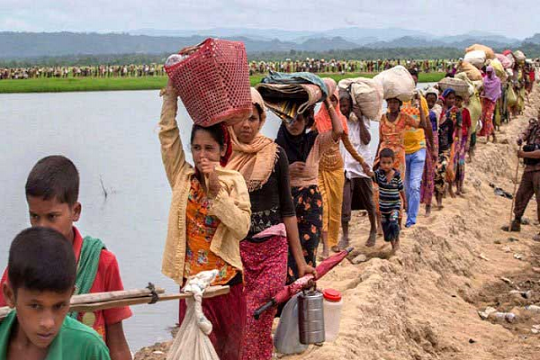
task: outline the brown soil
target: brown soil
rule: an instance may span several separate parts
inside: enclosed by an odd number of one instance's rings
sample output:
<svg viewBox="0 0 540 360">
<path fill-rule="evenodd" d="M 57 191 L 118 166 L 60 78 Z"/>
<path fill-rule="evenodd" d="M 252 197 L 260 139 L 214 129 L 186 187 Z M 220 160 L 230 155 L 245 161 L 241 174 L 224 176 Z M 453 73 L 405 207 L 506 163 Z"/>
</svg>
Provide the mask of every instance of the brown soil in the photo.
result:
<svg viewBox="0 0 540 360">
<path fill-rule="evenodd" d="M 525 305 L 540 303 L 540 244 L 533 241 L 531 237 L 540 231 L 538 225 L 523 225 L 521 233 L 507 233 L 500 230 L 501 226 L 508 224 L 512 201 L 495 195 L 491 183 L 511 193 L 514 189 L 514 176 L 517 162 L 515 138 L 526 125 L 529 117 L 536 116 L 540 98 L 540 92 L 536 89 L 530 97 L 533 107 L 528 106 L 524 115 L 502 127 L 497 144 L 479 142 L 473 164 L 468 164 L 464 197 L 443 200 L 445 207 L 442 211 L 434 211 L 428 219 L 421 212 L 418 225 L 402 232 L 401 248 L 395 256 L 390 256 L 390 246 L 379 237 L 374 248 L 365 248 L 369 228 L 367 218 L 356 214 L 352 223 L 353 244 L 357 251 L 368 255 L 369 261 L 355 266 L 346 260 L 318 283 L 320 288 L 331 287 L 341 291 L 344 297 L 340 334 L 337 340 L 319 347 L 310 347 L 306 353 L 287 359 L 444 360 L 540 360 L 540 335 L 531 333 L 532 326 L 540 324 L 540 314 L 533 315 L 523 310 Z M 517 313 L 516 323 L 501 323 L 481 319 L 477 312 L 488 306 Z M 164 355 L 151 353 L 155 351 L 166 351 L 166 346 L 159 345 L 140 350 L 135 359 L 165 359 Z M 510 294 L 511 290 L 533 290 L 530 299 Z M 529 219 L 537 219 L 533 198 L 526 214 Z M 516 253 L 522 255 L 522 260 L 515 258 Z"/>
</svg>

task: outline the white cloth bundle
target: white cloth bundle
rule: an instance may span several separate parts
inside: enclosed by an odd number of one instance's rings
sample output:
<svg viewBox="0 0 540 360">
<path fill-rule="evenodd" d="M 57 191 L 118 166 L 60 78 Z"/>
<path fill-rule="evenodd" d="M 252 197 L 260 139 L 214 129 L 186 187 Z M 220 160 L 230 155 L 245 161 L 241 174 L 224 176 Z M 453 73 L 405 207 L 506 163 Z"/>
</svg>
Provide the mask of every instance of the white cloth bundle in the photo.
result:
<svg viewBox="0 0 540 360">
<path fill-rule="evenodd" d="M 413 97 L 415 89 L 415 84 L 414 80 L 406 68 L 398 65 L 388 70 L 386 70 L 374 77 L 374 80 L 382 86 L 385 100 L 392 98 L 396 98 L 402 101 L 410 101 Z"/>
<path fill-rule="evenodd" d="M 202 308 L 202 300 L 204 291 L 212 282 L 218 274 L 218 270 L 200 272 L 195 276 L 188 279 L 187 285 L 183 289 L 184 292 L 193 294 L 193 298 L 187 299 L 187 312 L 169 352 L 167 356 L 167 360 L 220 360 L 208 336 L 212 330 L 212 323 L 204 316 Z"/>
</svg>

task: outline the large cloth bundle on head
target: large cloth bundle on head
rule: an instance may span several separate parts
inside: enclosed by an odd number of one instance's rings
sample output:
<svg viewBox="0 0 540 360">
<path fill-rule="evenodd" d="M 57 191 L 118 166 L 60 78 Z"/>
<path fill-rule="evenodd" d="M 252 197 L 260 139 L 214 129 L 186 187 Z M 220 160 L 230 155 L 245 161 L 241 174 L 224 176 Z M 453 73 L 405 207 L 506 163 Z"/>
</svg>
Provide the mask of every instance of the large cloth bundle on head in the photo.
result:
<svg viewBox="0 0 540 360">
<path fill-rule="evenodd" d="M 513 68 L 514 64 L 513 59 L 511 59 L 508 57 L 502 54 L 496 54 L 496 58 L 500 61 L 504 68 L 504 69 L 508 69 Z"/>
<path fill-rule="evenodd" d="M 265 77 L 262 81 L 256 88 L 264 100 L 267 107 L 285 122 L 293 121 L 298 115 L 303 113 L 318 102 L 323 101 L 329 95 L 327 87 L 323 80 L 317 76 L 311 73 L 295 73 L 289 74 L 274 72 L 270 72 L 269 76 Z"/>
<path fill-rule="evenodd" d="M 249 71 L 246 51 L 243 43 L 209 38 L 198 45 L 182 49 L 179 53 L 170 56 L 165 65 L 165 69 L 193 122 L 203 126 L 210 126 L 224 121 L 229 124 L 233 124 L 245 118 L 250 116 L 252 109 L 250 91 Z"/>
<path fill-rule="evenodd" d="M 465 81 L 461 79 L 457 78 L 453 78 L 447 77 L 439 81 L 438 85 L 440 90 L 442 91 L 446 91 L 445 90 L 450 88 L 454 90 L 456 94 L 456 95 L 464 97 L 469 95 L 469 84 Z"/>
<path fill-rule="evenodd" d="M 524 63 L 526 59 L 526 57 L 524 53 L 522 51 L 518 50 L 514 52 L 513 55 L 515 59 L 518 63 Z"/>
<path fill-rule="evenodd" d="M 492 66 L 495 71 L 496 75 L 502 81 L 500 82 L 504 82 L 506 81 L 508 76 L 502 63 L 497 59 L 493 59 L 488 61 L 490 66 Z"/>
<path fill-rule="evenodd" d="M 469 88 L 468 91 L 468 95 L 471 96 L 477 91 L 477 89 L 472 81 L 467 77 L 466 73 L 460 73 L 455 75 L 455 79 L 459 79 L 464 81 L 468 83 Z"/>
<path fill-rule="evenodd" d="M 402 66 L 396 66 L 388 70 L 385 70 L 372 79 L 379 83 L 383 89 L 384 100 L 396 98 L 404 102 L 409 101 L 413 98 L 415 87 L 415 82 L 408 70 Z"/>
<path fill-rule="evenodd" d="M 372 120 L 378 121 L 382 115 L 384 91 L 382 86 L 376 81 L 372 79 L 364 78 L 358 78 L 344 79 L 339 82 L 338 87 L 347 90 L 351 95 L 353 104 L 358 104 L 363 115 Z"/>
<path fill-rule="evenodd" d="M 484 45 L 478 44 L 474 44 L 466 49 L 465 52 L 468 53 L 474 51 L 483 51 L 485 54 L 486 59 L 494 59 L 495 57 L 495 53 L 492 48 L 489 47 Z"/>
<path fill-rule="evenodd" d="M 465 61 L 473 65 L 479 69 L 481 69 L 485 64 L 487 58 L 485 52 L 481 50 L 474 50 L 476 51 L 471 51 L 466 53 L 464 60 Z"/>
<path fill-rule="evenodd" d="M 462 60 L 458 65 L 457 72 L 460 73 L 466 73 L 466 76 L 472 81 L 482 80 L 482 74 L 479 69 L 470 63 L 469 62 Z"/>
</svg>

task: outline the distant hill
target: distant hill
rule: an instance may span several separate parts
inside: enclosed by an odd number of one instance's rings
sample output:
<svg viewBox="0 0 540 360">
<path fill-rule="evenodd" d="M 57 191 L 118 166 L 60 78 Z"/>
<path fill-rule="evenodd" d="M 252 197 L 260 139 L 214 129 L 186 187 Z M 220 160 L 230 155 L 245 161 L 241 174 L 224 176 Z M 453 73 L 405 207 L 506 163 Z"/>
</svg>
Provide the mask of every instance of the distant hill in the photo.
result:
<svg viewBox="0 0 540 360">
<path fill-rule="evenodd" d="M 445 48 L 462 51 L 472 43 L 482 43 L 500 50 L 504 48 L 517 48 L 523 44 L 515 39 L 483 34 L 474 38 L 474 34 L 442 38 L 433 37 L 429 34 L 400 29 L 381 29 L 377 30 L 350 28 L 348 29 L 338 29 L 316 34 L 311 32 L 288 32 L 284 30 L 254 30 L 251 34 L 230 36 L 221 38 L 244 42 L 249 55 L 293 52 L 326 53 L 363 49 L 401 49 L 414 49 Z M 126 33 L 111 33 L 107 34 L 62 32 L 52 33 L 0 32 L 0 59 L 22 59 L 46 57 L 112 55 L 131 54 L 160 55 L 174 53 L 184 47 L 199 43 L 209 36 L 217 36 L 213 34 L 201 35 L 194 35 L 193 31 L 177 32 L 172 31 L 168 34 L 185 34 L 185 36 L 165 36 L 133 35 Z M 391 37 L 401 31 L 412 35 L 403 36 L 381 42 L 378 37 Z M 220 32 L 224 34 L 243 33 L 247 29 L 227 29 Z M 540 33 L 526 40 L 531 44 L 540 44 Z M 264 38 L 263 34 L 272 35 L 287 34 L 278 38 Z M 369 37 L 358 38 L 364 34 Z"/>
<path fill-rule="evenodd" d="M 523 43 L 528 43 L 540 45 L 540 33 L 538 33 L 533 36 L 529 38 L 524 39 Z"/>
<path fill-rule="evenodd" d="M 205 36 L 195 35 L 188 37 L 157 36 L 120 34 L 74 33 L 69 32 L 49 33 L 24 33 L 2 32 L 0 36 L 2 47 L 0 58 L 9 59 L 36 57 L 54 57 L 70 55 L 135 54 L 154 54 L 173 53 L 184 47 L 199 43 L 204 40 Z M 359 45 L 339 37 L 329 38 L 320 38 L 308 39 L 300 44 L 281 40 L 256 40 L 246 37 L 239 36 L 226 39 L 244 42 L 248 53 L 269 52 L 281 52 L 293 50 L 302 51 L 313 51 L 342 50 L 358 48 Z"/>
<path fill-rule="evenodd" d="M 443 40 L 439 38 L 431 39 L 426 39 L 407 36 L 408 37 L 402 37 L 391 41 L 370 43 L 365 45 L 366 47 L 379 49 L 384 48 L 415 48 L 438 47 L 449 47 L 463 50 L 474 43 L 479 43 L 498 49 L 509 47 L 516 47 L 521 45 L 520 41 L 514 43 L 511 39 L 501 38 L 495 38 L 497 39 L 487 38 L 455 37 L 451 41 L 447 39 Z"/>
<path fill-rule="evenodd" d="M 300 44 L 310 39 L 327 38 L 334 38 L 339 37 L 360 45 L 370 42 L 381 41 L 386 41 L 405 36 L 423 37 L 430 38 L 434 36 L 425 32 L 396 28 L 376 29 L 370 28 L 348 27 L 322 31 L 303 31 L 272 29 L 228 28 L 216 28 L 200 30 L 173 30 L 141 29 L 127 32 L 132 35 L 165 36 L 176 36 L 180 37 L 201 36 L 208 36 L 228 38 L 233 37 L 244 37 L 256 40 L 269 40 L 278 39 L 286 42 L 290 41 Z"/>
</svg>

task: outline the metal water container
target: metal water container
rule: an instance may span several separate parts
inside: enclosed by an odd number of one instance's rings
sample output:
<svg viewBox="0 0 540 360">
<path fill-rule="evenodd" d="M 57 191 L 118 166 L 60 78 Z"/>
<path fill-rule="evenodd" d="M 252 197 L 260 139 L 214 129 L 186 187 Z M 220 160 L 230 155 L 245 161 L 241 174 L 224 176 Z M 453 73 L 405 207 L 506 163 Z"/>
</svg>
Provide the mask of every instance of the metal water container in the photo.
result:
<svg viewBox="0 0 540 360">
<path fill-rule="evenodd" d="M 325 340 L 324 313 L 323 300 L 323 294 L 317 290 L 308 290 L 310 291 L 305 291 L 298 296 L 299 335 L 300 343 L 307 345 L 310 344 L 323 343 Z"/>
</svg>

